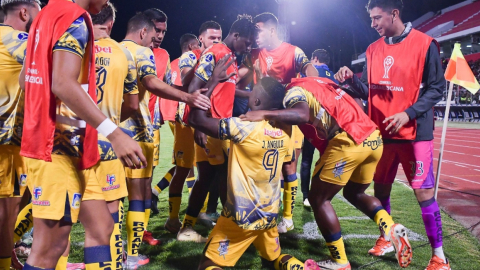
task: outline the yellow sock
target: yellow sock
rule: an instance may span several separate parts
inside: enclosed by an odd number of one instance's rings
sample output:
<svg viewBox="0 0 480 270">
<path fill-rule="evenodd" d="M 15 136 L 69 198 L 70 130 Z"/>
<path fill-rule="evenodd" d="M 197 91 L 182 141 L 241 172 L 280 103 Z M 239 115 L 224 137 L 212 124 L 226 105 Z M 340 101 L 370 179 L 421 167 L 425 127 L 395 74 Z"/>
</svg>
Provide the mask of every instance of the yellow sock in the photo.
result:
<svg viewBox="0 0 480 270">
<path fill-rule="evenodd" d="M 192 189 L 195 183 L 195 177 L 189 177 L 191 178 L 187 178 L 186 181 L 189 193 L 190 195 L 192 190 Z"/>
<path fill-rule="evenodd" d="M 276 270 L 291 269 L 303 269 L 304 265 L 305 264 L 294 257 L 290 255 L 286 254 L 281 254 L 274 262 L 274 267 Z M 286 260 L 281 260 L 286 256 L 290 256 L 290 258 Z"/>
<path fill-rule="evenodd" d="M 120 224 L 121 222 L 120 217 L 124 215 L 119 212 L 112 214 L 113 219 L 114 219 L 115 224 L 114 222 L 114 227 L 110 240 L 110 250 L 112 261 L 112 270 L 114 269 L 121 270 L 122 268 L 123 245 L 122 240 L 121 226 Z"/>
<path fill-rule="evenodd" d="M 386 235 L 388 235 L 392 226 L 394 225 L 394 222 L 391 216 L 383 209 L 381 209 L 375 214 L 374 219 L 374 220 L 376 223 Z"/>
<path fill-rule="evenodd" d="M 218 266 L 210 266 L 204 269 L 207 270 L 219 270 L 220 269 L 221 270 L 222 268 Z"/>
<path fill-rule="evenodd" d="M 208 204 L 209 194 L 208 192 L 202 208 L 200 211 L 202 213 L 206 213 Z"/>
<path fill-rule="evenodd" d="M 179 218 L 179 214 L 181 203 L 181 198 L 182 200 L 181 194 L 171 194 L 169 197 L 169 218 L 172 219 L 177 219 Z"/>
<path fill-rule="evenodd" d="M 173 175 L 169 172 L 167 172 L 164 176 L 154 188 L 158 193 L 158 194 L 162 192 L 164 190 L 169 187 L 170 184 L 173 177 Z"/>
<path fill-rule="evenodd" d="M 191 215 L 186 214 L 183 221 L 182 226 L 182 228 L 189 227 L 187 226 L 193 227 L 195 226 L 197 219 L 197 217 L 189 216 Z"/>
<path fill-rule="evenodd" d="M 10 270 L 11 262 L 11 257 L 7 257 L 9 258 L 0 258 L 0 270 Z"/>
<path fill-rule="evenodd" d="M 68 256 L 64 256 L 62 255 L 59 259 L 55 268 L 55 270 L 65 270 L 67 268 L 68 258 L 69 258 Z"/>
<path fill-rule="evenodd" d="M 23 235 L 33 227 L 32 205 L 32 203 L 30 203 L 22 209 L 17 217 L 16 224 L 15 222 L 14 239 L 13 237 L 14 243 L 18 242 Z"/>
<path fill-rule="evenodd" d="M 141 245 L 144 232 L 145 222 L 144 223 L 145 215 L 145 209 L 144 201 L 137 200 L 133 200 L 129 202 L 129 209 L 127 213 L 126 225 L 127 239 L 127 252 L 128 256 L 138 256 L 139 247 Z"/>
<path fill-rule="evenodd" d="M 343 237 L 339 237 L 341 238 L 335 241 L 325 243 L 329 249 L 331 256 L 332 260 L 340 264 L 347 264 L 348 260 L 346 254 L 343 239 Z"/>
<path fill-rule="evenodd" d="M 147 225 L 148 227 L 151 211 L 151 209 L 150 208 L 146 208 L 145 211 L 144 226 L 144 230 L 147 230 Z"/>
<path fill-rule="evenodd" d="M 284 188 L 283 213 L 283 217 L 288 219 L 292 219 L 293 217 L 293 211 L 294 209 L 297 192 L 298 186 L 298 180 L 296 174 L 292 175 L 288 175 L 285 180 L 284 183 Z"/>
</svg>

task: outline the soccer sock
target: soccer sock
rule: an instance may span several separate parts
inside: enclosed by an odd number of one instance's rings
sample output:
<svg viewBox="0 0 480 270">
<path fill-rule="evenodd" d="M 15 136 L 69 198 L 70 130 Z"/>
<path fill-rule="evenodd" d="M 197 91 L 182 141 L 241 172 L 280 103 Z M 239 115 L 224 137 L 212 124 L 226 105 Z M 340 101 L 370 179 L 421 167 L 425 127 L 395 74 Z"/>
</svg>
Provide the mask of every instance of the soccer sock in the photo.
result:
<svg viewBox="0 0 480 270">
<path fill-rule="evenodd" d="M 10 270 L 11 262 L 11 257 L 8 257 L 4 258 L 0 258 L 0 270 Z"/>
<path fill-rule="evenodd" d="M 209 195 L 209 193 L 207 193 L 207 195 L 202 208 L 201 207 L 200 213 L 206 213 L 208 205 Z"/>
<path fill-rule="evenodd" d="M 385 211 L 389 214 L 391 214 L 391 213 L 390 196 L 382 198 L 377 198 L 380 202 Z"/>
<path fill-rule="evenodd" d="M 291 269 L 303 269 L 304 265 L 305 264 L 292 256 L 287 254 L 281 254 L 274 262 L 274 267 L 276 270 Z M 282 259 L 286 256 L 291 256 L 288 260 L 282 262 Z"/>
<path fill-rule="evenodd" d="M 384 210 L 382 206 L 378 206 L 380 207 L 375 208 L 370 217 L 373 221 L 374 220 L 379 227 L 382 232 L 382 234 L 388 238 L 389 238 L 389 233 L 391 228 L 394 224 L 394 222 L 390 215 Z"/>
<path fill-rule="evenodd" d="M 170 172 L 167 172 L 162 179 L 158 182 L 156 186 L 154 186 L 154 194 L 157 196 L 164 190 L 169 187 L 171 181 L 173 176 Z"/>
<path fill-rule="evenodd" d="M 121 234 L 119 221 L 120 219 L 120 214 L 121 213 L 117 212 L 111 214 L 114 221 L 114 227 L 110 240 L 110 252 L 112 260 L 112 269 L 117 269 L 121 270 L 122 268 L 122 254 L 123 256 L 122 247 L 122 236 Z"/>
<path fill-rule="evenodd" d="M 24 270 L 54 270 L 53 268 L 49 269 L 46 269 L 32 266 L 27 263 L 25 263 L 23 269 Z"/>
<path fill-rule="evenodd" d="M 283 199 L 284 195 L 284 182 L 285 182 L 283 178 L 281 180 L 281 194 L 280 192 L 281 196 L 281 200 L 283 201 L 284 197 Z"/>
<path fill-rule="evenodd" d="M 331 235 L 324 235 L 325 240 L 328 248 L 330 252 L 332 260 L 340 264 L 347 264 L 348 260 L 346 254 L 345 248 L 341 232 Z"/>
<path fill-rule="evenodd" d="M 149 221 L 151 212 L 151 200 L 146 200 L 144 201 L 145 207 L 145 212 L 144 225 L 144 229 L 146 232 L 148 225 Z"/>
<path fill-rule="evenodd" d="M 64 256 L 62 255 L 59 259 L 55 268 L 55 270 L 65 270 L 67 267 L 68 260 L 69 256 Z"/>
<path fill-rule="evenodd" d="M 24 234 L 30 230 L 33 226 L 32 205 L 32 203 L 30 203 L 24 207 L 20 212 L 18 216 L 15 224 L 14 237 L 13 239 L 14 243 L 18 242 Z"/>
<path fill-rule="evenodd" d="M 187 178 L 186 181 L 189 193 L 190 195 L 192 190 L 192 189 L 195 183 L 195 177 L 189 177 L 191 178 Z"/>
<path fill-rule="evenodd" d="M 143 238 L 144 230 L 145 206 L 144 201 L 137 200 L 133 200 L 129 202 L 129 209 L 127 213 L 126 227 L 127 235 L 127 252 L 128 256 L 138 256 L 138 251 Z"/>
<path fill-rule="evenodd" d="M 169 194 L 169 218 L 172 219 L 177 219 L 179 218 L 179 214 L 182 196 L 182 194 Z"/>
<path fill-rule="evenodd" d="M 293 217 L 293 211 L 295 203 L 296 195 L 297 195 L 298 183 L 297 175 L 295 174 L 291 174 L 293 175 L 288 175 L 284 181 L 284 196 L 283 207 L 284 205 L 283 212 L 283 217 L 288 219 L 292 219 Z"/>
<path fill-rule="evenodd" d="M 223 269 L 221 267 L 217 266 L 210 266 L 204 269 L 207 270 L 214 270 Z"/>
<path fill-rule="evenodd" d="M 422 218 L 424 222 L 426 233 L 428 238 L 434 254 L 441 258 L 445 261 L 445 257 L 442 247 L 443 243 L 442 228 L 442 222 L 441 213 L 437 202 L 433 196 L 432 198 L 426 201 L 419 202 L 421 208 L 422 214 Z"/>
<path fill-rule="evenodd" d="M 186 227 L 194 227 L 196 223 L 198 215 L 196 216 L 192 213 L 189 207 L 187 207 L 186 214 L 183 221 L 182 225 L 182 229 Z"/>
<path fill-rule="evenodd" d="M 106 245 L 101 246 L 87 247 L 84 248 L 84 256 L 85 266 L 87 270 L 93 270 L 106 269 L 110 270 L 112 266 L 111 261 L 112 261 L 111 254 L 110 246 Z"/>
</svg>

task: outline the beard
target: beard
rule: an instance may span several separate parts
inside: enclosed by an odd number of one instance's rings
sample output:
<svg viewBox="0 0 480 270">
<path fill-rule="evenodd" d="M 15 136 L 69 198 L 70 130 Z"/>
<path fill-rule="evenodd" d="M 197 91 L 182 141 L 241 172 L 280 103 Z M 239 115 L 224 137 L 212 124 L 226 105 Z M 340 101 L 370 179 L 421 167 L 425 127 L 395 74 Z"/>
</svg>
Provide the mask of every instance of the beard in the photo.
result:
<svg viewBox="0 0 480 270">
<path fill-rule="evenodd" d="M 26 32 L 29 33 L 30 28 L 33 22 L 33 20 L 31 16 L 30 17 L 30 18 L 26 25 Z"/>
</svg>

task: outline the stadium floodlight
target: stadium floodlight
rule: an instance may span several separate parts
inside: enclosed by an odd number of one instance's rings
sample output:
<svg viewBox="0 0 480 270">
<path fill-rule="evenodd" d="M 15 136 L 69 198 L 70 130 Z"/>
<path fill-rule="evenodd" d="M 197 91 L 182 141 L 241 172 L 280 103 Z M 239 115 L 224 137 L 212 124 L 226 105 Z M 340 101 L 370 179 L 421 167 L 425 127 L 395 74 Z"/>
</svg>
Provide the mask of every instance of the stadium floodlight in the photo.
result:
<svg viewBox="0 0 480 270">
<path fill-rule="evenodd" d="M 467 48 L 471 48 L 473 46 L 471 44 L 466 46 Z"/>
</svg>

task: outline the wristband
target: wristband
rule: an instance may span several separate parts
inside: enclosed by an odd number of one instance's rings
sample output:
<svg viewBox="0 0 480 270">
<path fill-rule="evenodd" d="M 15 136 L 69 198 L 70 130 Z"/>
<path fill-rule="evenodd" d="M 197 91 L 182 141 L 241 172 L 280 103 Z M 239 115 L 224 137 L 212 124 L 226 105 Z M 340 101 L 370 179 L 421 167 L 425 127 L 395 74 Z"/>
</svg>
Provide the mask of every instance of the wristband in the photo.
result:
<svg viewBox="0 0 480 270">
<path fill-rule="evenodd" d="M 114 132 L 114 130 L 118 127 L 108 118 L 106 118 L 96 129 L 99 133 L 106 137 L 112 133 Z"/>
</svg>

